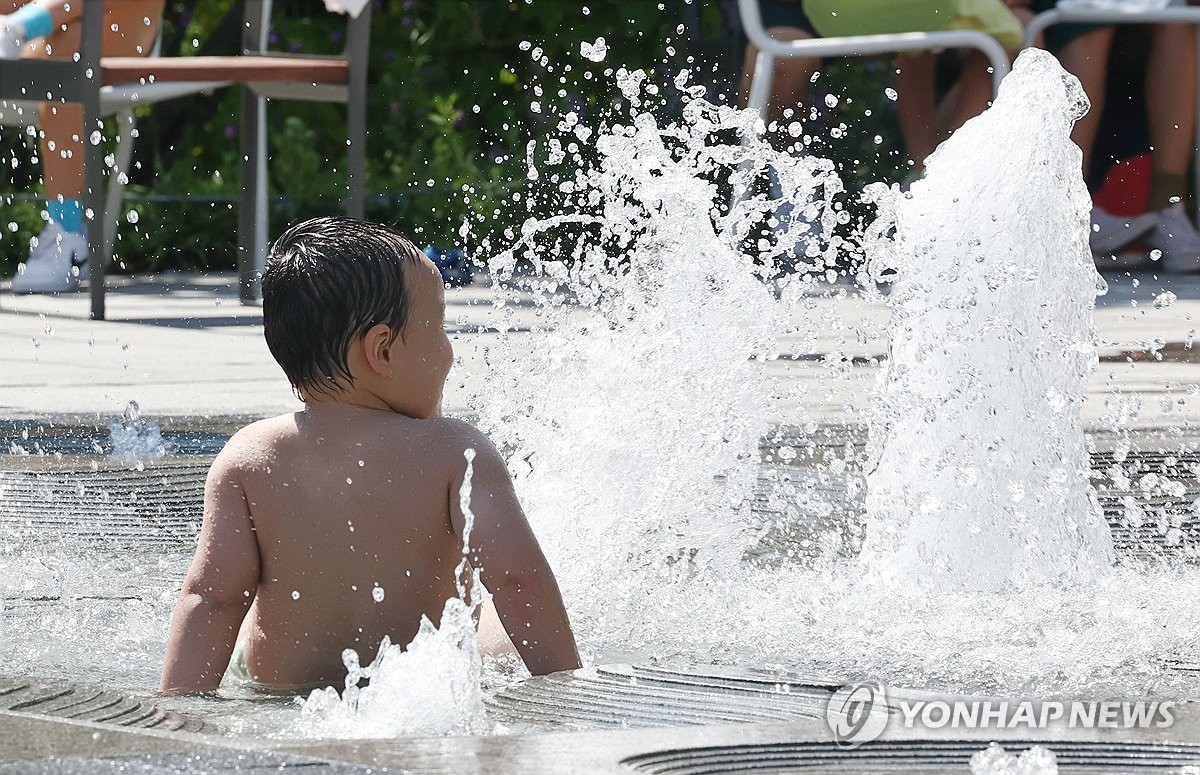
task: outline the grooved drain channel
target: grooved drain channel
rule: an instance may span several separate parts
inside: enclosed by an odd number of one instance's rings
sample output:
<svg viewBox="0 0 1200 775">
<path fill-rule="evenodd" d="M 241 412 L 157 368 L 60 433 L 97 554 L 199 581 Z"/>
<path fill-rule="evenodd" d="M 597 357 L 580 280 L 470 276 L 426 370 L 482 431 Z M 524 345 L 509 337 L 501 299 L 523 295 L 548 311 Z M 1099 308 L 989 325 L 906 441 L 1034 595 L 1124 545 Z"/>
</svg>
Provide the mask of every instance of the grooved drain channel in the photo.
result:
<svg viewBox="0 0 1200 775">
<path fill-rule="evenodd" d="M 623 766 L 640 773 L 683 775 L 722 775 L 726 773 L 771 773 L 775 774 L 821 772 L 871 774 L 908 773 L 968 773 L 970 757 L 987 746 L 982 741 L 876 741 L 849 751 L 832 743 L 791 743 L 740 745 L 670 750 L 632 757 L 622 761 Z M 1200 746 L 1181 744 L 1072 742 L 1068 741 L 1042 741 L 1037 743 L 1055 752 L 1059 773 L 1087 773 L 1091 775 L 1116 775 L 1133 772 L 1187 772 L 1200 763 Z M 1003 742 L 1004 749 L 1015 756 L 1035 744 L 1029 741 Z"/>
<path fill-rule="evenodd" d="M 160 708 L 150 703 L 124 696 L 115 692 L 59 681 L 24 678 L 0 677 L 0 710 L 15 711 L 66 719 L 111 724 L 134 728 L 189 732 L 217 731 L 203 720 Z"/>
<path fill-rule="evenodd" d="M 641 666 L 608 665 L 531 679 L 489 696 L 485 701 L 489 716 L 509 725 L 531 724 L 569 729 L 621 728 L 632 726 L 674 726 L 796 721 L 823 718 L 828 700 L 841 684 L 836 682 L 775 677 L 767 673 L 702 671 L 685 672 Z"/>
<path fill-rule="evenodd" d="M 28 471 L 0 470 L 0 533 L 12 537 L 41 536 L 48 530 L 60 538 L 143 546 L 190 546 L 199 530 L 204 483 L 210 458 L 182 455 L 160 461 L 143 470 L 120 469 Z M 1093 482 L 1119 554 L 1146 559 L 1200 561 L 1200 452 L 1132 452 L 1124 457 L 1107 451 L 1092 453 Z M 853 474 L 831 475 L 808 467 L 764 466 L 750 507 L 763 518 L 778 518 L 788 504 L 780 502 L 780 478 L 790 479 L 791 492 L 841 513 L 845 523 L 861 522 L 862 488 L 850 486 Z"/>
</svg>

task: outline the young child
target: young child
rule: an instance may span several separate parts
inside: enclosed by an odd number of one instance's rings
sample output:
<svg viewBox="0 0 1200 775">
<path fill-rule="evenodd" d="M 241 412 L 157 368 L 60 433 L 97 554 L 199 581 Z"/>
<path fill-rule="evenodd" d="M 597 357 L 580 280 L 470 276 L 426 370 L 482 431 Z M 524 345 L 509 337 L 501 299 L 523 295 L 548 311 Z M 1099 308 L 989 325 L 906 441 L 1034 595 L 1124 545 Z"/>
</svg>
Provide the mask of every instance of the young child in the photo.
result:
<svg viewBox="0 0 1200 775">
<path fill-rule="evenodd" d="M 237 645 L 239 655 L 232 667 L 265 688 L 297 691 L 338 683 L 346 677 L 340 654 L 346 647 L 372 654 L 384 636 L 408 644 L 425 614 L 435 623 L 445 601 L 456 594 L 454 570 L 461 557 L 464 519 L 458 496 L 465 472 L 464 450 L 473 448 L 471 564 L 480 569 L 503 625 L 530 671 L 537 675 L 580 666 L 574 637 L 554 577 L 523 515 L 502 457 L 480 432 L 464 422 L 439 416 L 443 386 L 452 362 L 451 345 L 443 329 L 444 289 L 437 267 L 404 237 L 388 228 L 345 218 L 320 218 L 293 226 L 273 246 L 263 280 L 263 312 L 266 343 L 306 405 L 303 411 L 253 423 L 233 436 L 212 465 L 206 485 L 204 515 L 197 550 L 172 617 L 161 685 L 166 693 L 216 690 Z"/>
</svg>

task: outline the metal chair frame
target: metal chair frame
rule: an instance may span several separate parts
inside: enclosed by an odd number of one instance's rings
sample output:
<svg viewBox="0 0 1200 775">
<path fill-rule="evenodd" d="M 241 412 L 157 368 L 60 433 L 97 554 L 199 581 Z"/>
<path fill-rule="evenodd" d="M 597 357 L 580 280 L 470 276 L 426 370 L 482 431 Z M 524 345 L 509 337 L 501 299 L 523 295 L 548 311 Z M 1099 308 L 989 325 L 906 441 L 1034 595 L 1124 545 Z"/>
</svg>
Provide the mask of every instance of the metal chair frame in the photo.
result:
<svg viewBox="0 0 1200 775">
<path fill-rule="evenodd" d="M 814 58 L 860 56 L 951 48 L 970 48 L 978 50 L 986 56 L 992 69 L 994 93 L 1010 68 L 1008 55 L 1000 44 L 988 34 L 971 30 L 954 30 L 783 41 L 770 36 L 763 25 L 758 0 L 738 0 L 738 9 L 746 36 L 759 49 L 749 92 L 748 107 L 764 115 L 769 98 L 775 60 L 785 58 L 810 57 Z"/>
<path fill-rule="evenodd" d="M 260 280 L 267 250 L 268 221 L 267 190 L 267 100 L 284 99 L 341 102 L 347 104 L 347 180 L 344 205 L 348 215 L 361 218 L 364 210 L 367 57 L 369 51 L 370 5 L 348 22 L 345 49 L 341 58 L 347 62 L 347 83 L 337 84 L 253 80 L 253 74 L 234 80 L 206 80 L 193 76 L 181 81 L 147 78 L 135 83 L 106 84 L 101 53 L 103 0 L 82 3 L 82 38 L 76 60 L 0 60 L 0 107 L 16 107 L 17 103 L 49 101 L 78 103 L 83 107 L 85 136 L 104 129 L 102 117 L 119 114 L 118 159 L 109 174 L 118 174 L 105 196 L 103 143 L 85 142 L 85 183 L 83 197 L 86 220 L 106 219 L 102 229 L 89 229 L 91 318 L 105 318 L 105 279 L 131 146 L 134 106 L 241 83 L 242 87 L 241 156 L 242 177 L 238 232 L 239 295 L 243 303 L 255 303 L 260 295 Z M 273 0 L 245 0 L 241 57 L 286 56 L 266 51 Z M 34 120 L 25 109 L 26 123 Z M 202 56 L 190 60 L 202 64 Z"/>
<path fill-rule="evenodd" d="M 1064 9 L 1056 8 L 1043 12 L 1034 17 L 1027 26 L 1024 47 L 1033 47 L 1038 37 L 1051 26 L 1062 23 L 1085 23 L 1111 25 L 1134 24 L 1181 23 L 1192 24 L 1196 31 L 1198 53 L 1200 50 L 1200 7 L 1171 7 L 1147 10 L 1093 9 L 1081 7 Z M 1194 144 L 1194 180 L 1193 189 L 1197 218 L 1200 219 L 1200 71 L 1197 78 L 1196 117 L 1196 140 Z M 1197 59 L 1200 69 L 1200 54 Z"/>
</svg>

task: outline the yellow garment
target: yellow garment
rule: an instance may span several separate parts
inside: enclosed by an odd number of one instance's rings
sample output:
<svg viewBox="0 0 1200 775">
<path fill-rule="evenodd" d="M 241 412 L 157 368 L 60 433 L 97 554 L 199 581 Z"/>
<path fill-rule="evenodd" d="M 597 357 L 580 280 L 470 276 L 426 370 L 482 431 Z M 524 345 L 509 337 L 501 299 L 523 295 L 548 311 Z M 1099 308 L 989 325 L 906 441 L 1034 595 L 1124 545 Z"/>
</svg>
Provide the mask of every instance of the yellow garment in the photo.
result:
<svg viewBox="0 0 1200 775">
<path fill-rule="evenodd" d="M 949 30 L 978 30 L 989 34 L 1008 50 L 1020 49 L 1023 39 L 1022 25 L 1001 0 L 804 0 L 803 8 L 818 33 L 824 37 L 830 37 Z"/>
</svg>

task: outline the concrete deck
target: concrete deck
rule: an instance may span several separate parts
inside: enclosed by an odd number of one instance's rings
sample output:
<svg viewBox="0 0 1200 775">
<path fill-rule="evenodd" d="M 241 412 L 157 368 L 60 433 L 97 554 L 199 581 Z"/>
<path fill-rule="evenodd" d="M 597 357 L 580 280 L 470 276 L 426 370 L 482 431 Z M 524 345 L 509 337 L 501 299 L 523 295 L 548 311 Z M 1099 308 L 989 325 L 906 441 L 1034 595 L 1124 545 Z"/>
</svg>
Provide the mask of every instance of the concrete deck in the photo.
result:
<svg viewBox="0 0 1200 775">
<path fill-rule="evenodd" d="M 146 417 L 192 417 L 261 416 L 294 410 L 300 406 L 262 340 L 261 308 L 239 305 L 233 275 L 178 275 L 113 279 L 106 321 L 89 321 L 86 294 L 13 296 L 0 285 L 0 419 L 32 419 L 63 415 L 105 420 L 119 414 L 130 400 L 138 401 Z M 1096 319 L 1104 360 L 1092 379 L 1084 420 L 1090 427 L 1103 428 L 1109 421 L 1114 393 L 1141 404 L 1128 424 L 1146 426 L 1191 424 L 1200 418 L 1200 348 L 1189 345 L 1200 326 L 1200 276 L 1156 276 L 1149 274 L 1109 274 L 1110 293 L 1098 299 Z M 813 298 L 813 308 L 794 315 L 797 323 L 835 313 L 842 322 L 820 333 L 803 363 L 775 361 L 771 372 L 785 381 L 813 384 L 803 408 L 810 419 L 822 423 L 847 424 L 867 408 L 878 369 L 869 361 L 887 353 L 883 335 L 890 314 L 883 301 L 864 302 L 849 288 L 847 298 Z M 467 412 L 465 398 L 478 388 L 486 373 L 483 356 L 497 334 L 477 332 L 498 319 L 485 283 L 448 292 L 446 322 L 464 369 L 448 383 L 444 409 L 453 415 Z M 853 360 L 854 365 L 831 390 L 825 370 L 811 367 L 814 360 L 834 350 Z M 537 323 L 533 308 L 517 308 L 513 314 L 526 331 Z M 1166 291 L 1178 298 L 1168 306 L 1155 306 L 1155 298 Z M 775 422 L 795 421 L 794 407 L 785 407 Z M 1164 358 L 1159 362 L 1149 350 L 1159 345 Z"/>
</svg>

